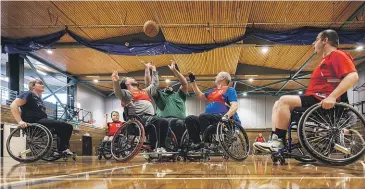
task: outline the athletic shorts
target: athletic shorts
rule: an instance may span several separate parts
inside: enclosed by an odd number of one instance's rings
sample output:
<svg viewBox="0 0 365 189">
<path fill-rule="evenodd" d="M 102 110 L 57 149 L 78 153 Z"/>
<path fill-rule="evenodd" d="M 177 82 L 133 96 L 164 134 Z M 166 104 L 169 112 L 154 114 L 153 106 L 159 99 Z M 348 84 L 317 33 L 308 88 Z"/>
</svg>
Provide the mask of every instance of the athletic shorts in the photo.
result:
<svg viewBox="0 0 365 189">
<path fill-rule="evenodd" d="M 302 107 L 307 108 L 309 108 L 311 106 L 320 102 L 321 101 L 313 96 L 300 96 Z"/>
</svg>

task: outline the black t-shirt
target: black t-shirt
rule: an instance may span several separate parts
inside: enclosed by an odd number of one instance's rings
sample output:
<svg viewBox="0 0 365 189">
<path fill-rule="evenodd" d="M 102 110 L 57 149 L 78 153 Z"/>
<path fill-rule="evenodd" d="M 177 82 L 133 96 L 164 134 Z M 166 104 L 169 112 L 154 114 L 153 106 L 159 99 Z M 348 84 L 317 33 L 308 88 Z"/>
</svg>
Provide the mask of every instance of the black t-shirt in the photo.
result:
<svg viewBox="0 0 365 189">
<path fill-rule="evenodd" d="M 41 98 L 36 95 L 32 92 L 31 91 L 27 91 L 27 92 L 22 93 L 16 97 L 25 100 L 26 102 L 23 106 L 19 107 L 21 108 L 21 116 L 22 120 L 26 122 L 33 123 L 38 122 L 40 119 L 47 118 L 46 109 L 43 102 Z"/>
</svg>

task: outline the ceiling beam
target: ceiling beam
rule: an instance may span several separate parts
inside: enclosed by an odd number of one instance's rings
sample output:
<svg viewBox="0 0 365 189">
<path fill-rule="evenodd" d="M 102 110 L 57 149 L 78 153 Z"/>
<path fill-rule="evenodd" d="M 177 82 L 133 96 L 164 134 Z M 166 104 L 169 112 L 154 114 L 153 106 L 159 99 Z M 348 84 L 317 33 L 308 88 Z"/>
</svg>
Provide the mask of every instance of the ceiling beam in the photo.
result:
<svg viewBox="0 0 365 189">
<path fill-rule="evenodd" d="M 353 19 L 357 17 L 357 15 L 358 15 L 363 11 L 364 11 L 365 6 L 365 2 L 349 17 L 339 28 L 340 29 L 341 29 L 345 27 L 353 21 Z"/>
</svg>

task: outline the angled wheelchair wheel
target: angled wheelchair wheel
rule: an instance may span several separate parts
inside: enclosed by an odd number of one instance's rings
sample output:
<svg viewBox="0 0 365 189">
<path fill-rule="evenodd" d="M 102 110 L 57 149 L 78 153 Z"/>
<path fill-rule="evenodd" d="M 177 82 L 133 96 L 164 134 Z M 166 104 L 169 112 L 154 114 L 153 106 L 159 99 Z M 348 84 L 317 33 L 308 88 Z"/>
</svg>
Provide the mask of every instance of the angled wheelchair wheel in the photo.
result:
<svg viewBox="0 0 365 189">
<path fill-rule="evenodd" d="M 59 140 L 57 136 L 58 135 L 52 135 L 53 137 L 51 138 L 53 138 L 52 142 L 51 147 L 47 153 L 41 158 L 42 160 L 51 162 L 61 159 L 61 154 L 59 154 L 58 149 L 58 144 Z"/>
<path fill-rule="evenodd" d="M 111 154 L 113 158 L 117 161 L 123 162 L 127 162 L 128 161 L 138 154 L 142 146 L 144 141 L 145 133 L 143 126 L 140 122 L 133 118 L 128 120 L 123 126 L 118 129 L 114 135 L 113 139 L 111 143 Z"/>
<path fill-rule="evenodd" d="M 217 131 L 218 141 L 220 145 L 227 155 L 231 157 L 233 159 L 237 161 L 241 161 L 245 160 L 248 156 L 250 148 L 248 137 L 246 133 L 242 127 L 235 122 L 234 121 L 230 121 L 228 122 L 219 122 L 217 127 Z"/>
<path fill-rule="evenodd" d="M 27 163 L 36 161 L 43 157 L 47 153 L 51 147 L 52 141 L 52 137 L 49 130 L 45 126 L 38 124 L 30 124 L 29 126 L 23 129 L 19 127 L 12 131 L 9 136 L 7 140 L 6 147 L 8 152 L 11 157 L 17 161 Z"/>
<path fill-rule="evenodd" d="M 365 154 L 365 141 L 364 137 L 365 133 L 365 121 L 363 116 L 358 111 L 348 104 L 340 103 L 336 103 L 334 108 L 327 110 L 323 109 L 319 104 L 314 105 L 302 118 L 301 124 L 298 125 L 298 132 L 299 140 L 304 149 L 316 160 L 324 164 L 341 166 L 353 163 L 360 159 Z"/>
<path fill-rule="evenodd" d="M 301 162 L 308 163 L 312 163 L 317 161 L 311 157 L 301 145 L 299 141 L 297 144 L 297 148 L 293 150 L 292 149 L 292 153 L 296 156 L 293 156 L 294 159 Z M 302 118 L 306 116 L 311 109 L 315 108 L 315 106 L 311 106 L 303 113 L 297 125 L 299 125 L 303 124 L 303 119 Z"/>
<path fill-rule="evenodd" d="M 188 131 L 186 130 L 183 134 L 181 138 L 180 147 L 180 149 L 185 150 L 183 149 L 188 149 L 192 142 L 189 137 Z"/>
<path fill-rule="evenodd" d="M 105 159 L 108 160 L 112 159 L 113 155 L 112 157 L 111 148 L 111 142 L 107 142 L 106 146 L 108 146 L 104 148 L 103 154 L 102 154 Z"/>
<path fill-rule="evenodd" d="M 165 143 L 166 150 L 170 152 L 176 152 L 178 149 L 178 144 L 177 139 L 173 131 L 169 128 L 167 136 Z"/>
</svg>

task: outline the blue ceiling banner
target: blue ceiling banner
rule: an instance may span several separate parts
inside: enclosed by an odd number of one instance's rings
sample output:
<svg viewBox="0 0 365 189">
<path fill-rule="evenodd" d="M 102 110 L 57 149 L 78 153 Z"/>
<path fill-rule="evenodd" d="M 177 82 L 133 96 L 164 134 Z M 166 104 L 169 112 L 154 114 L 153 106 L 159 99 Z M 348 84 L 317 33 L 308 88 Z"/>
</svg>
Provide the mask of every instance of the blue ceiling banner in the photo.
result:
<svg viewBox="0 0 365 189">
<path fill-rule="evenodd" d="M 32 37 L 28 37 L 19 39 L 14 39 L 6 37 L 1 37 L 2 51 L 4 53 L 14 54 L 15 53 L 25 53 L 34 51 L 50 47 L 53 44 L 60 40 L 66 33 L 65 29 L 57 32 L 41 36 Z"/>
<path fill-rule="evenodd" d="M 50 47 L 58 41 L 63 35 L 67 34 L 71 36 L 77 43 L 102 52 L 110 54 L 132 56 L 139 56 L 169 54 L 186 54 L 206 52 L 216 48 L 227 46 L 238 42 L 243 41 L 243 44 L 258 44 L 258 41 L 273 45 L 277 44 L 290 45 L 311 45 L 321 31 L 325 30 L 326 28 L 304 27 L 285 31 L 271 31 L 254 28 L 246 28 L 245 34 L 234 39 L 225 42 L 206 44 L 183 44 L 173 43 L 166 40 L 161 30 L 159 34 L 153 38 L 147 37 L 143 32 L 134 34 L 103 39 L 95 41 L 90 41 L 78 35 L 67 28 L 60 31 L 42 36 L 22 38 L 23 39 L 13 39 L 5 37 L 1 37 L 2 47 L 2 52 L 7 53 L 23 53 L 30 52 Z M 349 30 L 337 30 L 341 44 L 365 44 L 365 30 L 359 30 L 355 31 Z"/>
</svg>

